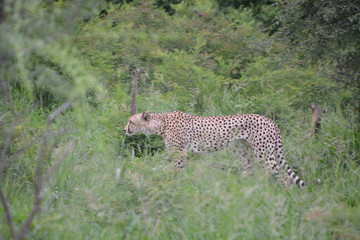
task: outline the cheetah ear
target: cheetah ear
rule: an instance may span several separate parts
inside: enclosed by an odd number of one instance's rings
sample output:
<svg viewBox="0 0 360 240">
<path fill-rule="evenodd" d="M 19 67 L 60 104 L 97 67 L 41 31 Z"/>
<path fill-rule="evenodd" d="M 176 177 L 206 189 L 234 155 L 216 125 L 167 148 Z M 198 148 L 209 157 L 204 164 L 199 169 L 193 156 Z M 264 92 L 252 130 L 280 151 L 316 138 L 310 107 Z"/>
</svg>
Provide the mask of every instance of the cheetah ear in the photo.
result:
<svg viewBox="0 0 360 240">
<path fill-rule="evenodd" d="M 142 114 L 142 118 L 146 121 L 148 121 L 150 118 L 150 111 L 148 111 L 150 110 L 146 111 Z"/>
</svg>

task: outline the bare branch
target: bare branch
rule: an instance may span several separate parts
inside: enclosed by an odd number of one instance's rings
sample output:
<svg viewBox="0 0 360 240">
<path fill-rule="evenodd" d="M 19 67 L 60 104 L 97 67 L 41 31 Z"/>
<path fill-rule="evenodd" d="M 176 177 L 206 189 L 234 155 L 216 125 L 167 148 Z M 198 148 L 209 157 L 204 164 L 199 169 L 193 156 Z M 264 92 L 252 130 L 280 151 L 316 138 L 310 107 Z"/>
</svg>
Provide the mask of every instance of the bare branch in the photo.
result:
<svg viewBox="0 0 360 240">
<path fill-rule="evenodd" d="M 11 97 L 10 90 L 9 92 L 7 81 L 3 79 L 1 82 L 0 82 L 3 93 L 5 99 L 4 100 L 9 103 L 12 114 L 15 115 L 15 111 L 13 101 Z"/>
<path fill-rule="evenodd" d="M 16 234 L 14 228 L 14 223 L 12 217 L 12 215 L 10 211 L 9 205 L 6 199 L 1 187 L 0 188 L 0 200 L 4 208 L 5 213 L 8 224 L 10 228 L 11 235 L 13 239 L 16 239 Z"/>
<path fill-rule="evenodd" d="M 47 172 L 45 176 L 43 176 L 43 161 L 45 153 L 48 143 L 48 138 L 50 134 L 49 130 L 49 126 L 55 119 L 59 115 L 73 106 L 73 104 L 69 101 L 68 101 L 55 110 L 55 111 L 48 116 L 48 125 L 45 133 L 42 137 L 42 142 L 38 158 L 36 169 L 36 177 L 34 187 L 34 194 L 35 196 L 33 209 L 32 210 L 16 238 L 18 240 L 22 240 L 26 235 L 30 228 L 30 226 L 35 216 L 41 209 L 41 203 L 42 199 L 41 192 L 43 187 L 47 182 L 56 170 L 68 155 L 73 151 L 74 147 L 74 142 L 71 142 L 65 149 L 64 153 L 60 156 L 56 162 Z"/>
<path fill-rule="evenodd" d="M 13 137 L 14 133 L 14 129 L 18 126 L 20 115 L 14 111 L 15 117 L 15 119 L 11 125 L 10 128 L 9 132 L 4 142 L 4 144 L 1 155 L 0 164 L 0 179 L 3 175 L 3 171 L 9 161 L 17 157 L 28 149 L 32 146 L 36 144 L 41 139 L 45 140 L 44 139 L 48 137 L 54 137 L 64 134 L 72 132 L 74 130 L 67 130 L 65 129 L 61 131 L 54 133 L 50 133 L 49 130 L 46 130 L 46 133 L 42 136 L 35 139 L 30 144 L 23 148 L 19 150 L 10 157 L 7 157 Z M 58 116 L 63 112 L 71 108 L 74 105 L 69 101 L 63 104 L 48 116 L 48 124 L 51 124 L 55 119 Z M 25 110 L 24 113 L 26 113 L 31 109 L 37 105 L 38 104 L 35 104 Z M 10 96 L 9 94 L 9 99 L 11 99 Z"/>
<path fill-rule="evenodd" d="M 8 162 L 16 158 L 20 155 L 39 142 L 45 135 L 42 135 L 35 138 L 35 139 L 26 146 L 18 150 L 18 151 L 11 155 L 11 157 L 7 160 Z M 62 129 L 62 130 L 54 132 L 48 132 L 46 136 L 49 137 L 53 137 L 51 138 L 57 137 L 62 135 L 76 132 L 76 130 L 74 129 Z"/>
<path fill-rule="evenodd" d="M 31 224 L 35 216 L 41 209 L 41 202 L 42 198 L 39 191 L 39 193 L 35 196 L 34 206 L 31 212 L 25 222 L 19 233 L 16 237 L 15 239 L 18 240 L 23 240 L 29 230 Z"/>
<path fill-rule="evenodd" d="M 34 205 L 32 210 L 16 238 L 18 240 L 22 240 L 26 235 L 30 228 L 31 223 L 38 212 L 41 211 L 41 205 L 42 199 L 41 192 L 43 188 L 43 187 L 49 180 L 54 173 L 59 167 L 70 153 L 74 150 L 75 142 L 73 141 L 66 146 L 64 151 L 62 155 L 58 158 L 54 165 L 48 170 L 45 176 L 39 178 L 35 183 L 35 196 Z M 46 141 L 45 140 L 44 146 L 46 145 Z"/>
<path fill-rule="evenodd" d="M 67 102 L 63 104 L 48 116 L 48 124 L 51 124 L 55 119 L 59 115 L 63 112 L 73 107 L 73 105 L 71 101 L 67 101 Z"/>
<path fill-rule="evenodd" d="M 64 152 L 63 153 L 57 160 L 55 164 L 48 170 L 47 174 L 43 177 L 41 185 L 43 186 L 44 184 L 48 182 L 51 177 L 54 173 L 59 167 L 69 154 L 73 152 L 75 146 L 75 142 L 73 141 L 71 141 L 65 148 Z"/>
<path fill-rule="evenodd" d="M 35 178 L 34 192 L 35 198 L 39 193 L 40 195 L 41 188 L 41 184 L 43 173 L 43 160 L 46 153 L 46 149 L 48 144 L 48 127 L 46 130 L 46 134 L 43 136 L 39 153 L 36 167 Z"/>
<path fill-rule="evenodd" d="M 4 113 L 4 114 L 0 116 L 0 122 L 4 120 L 3 119 L 9 116 L 11 116 L 10 112 L 6 112 L 8 113 Z"/>
<path fill-rule="evenodd" d="M 5 159 L 10 149 L 10 146 L 13 138 L 14 132 L 15 127 L 18 125 L 19 117 L 15 110 L 13 101 L 11 97 L 10 90 L 9 92 L 7 81 L 3 79 L 0 83 L 3 93 L 5 102 L 8 102 L 9 106 L 10 106 L 11 112 L 15 119 L 12 123 L 10 127 L 9 131 L 3 145 L 3 148 L 1 153 L 0 164 L 0 178 L 3 174 L 3 170 L 6 164 L 6 160 Z"/>
<path fill-rule="evenodd" d="M 0 185 L 0 200 L 3 206 L 4 206 L 6 218 L 9 225 L 12 238 L 16 240 L 23 240 L 28 232 L 29 232 L 31 224 L 36 215 L 41 209 L 42 196 L 41 193 L 44 186 L 66 158 L 74 149 L 74 141 L 70 142 L 66 147 L 63 153 L 45 174 L 43 170 L 43 161 L 46 155 L 48 146 L 48 138 L 57 136 L 76 131 L 73 129 L 64 129 L 54 132 L 49 129 L 50 125 L 59 115 L 73 106 L 73 104 L 69 101 L 62 105 L 49 115 L 47 121 L 47 126 L 44 134 L 35 138 L 26 146 L 22 148 L 10 156 L 7 156 L 12 142 L 15 129 L 18 124 L 20 117 L 23 114 L 17 113 L 12 107 L 15 119 L 11 125 L 1 153 L 0 170 L 0 176 L 2 176 L 3 171 L 9 161 L 18 157 L 41 140 L 41 145 L 37 161 L 36 170 L 36 178 L 34 184 L 34 200 L 33 207 L 28 217 L 25 221 L 18 234 L 15 232 L 13 219 L 4 193 Z M 8 96 L 6 100 L 11 101 L 10 93 L 5 88 L 5 95 Z M 3 86 L 5 82 L 1 82 Z"/>
<path fill-rule="evenodd" d="M 4 142 L 4 144 L 1 155 L 0 164 L 0 179 L 3 174 L 3 171 L 7 163 L 6 157 L 9 152 L 11 143 L 12 142 L 15 128 L 18 124 L 19 118 L 18 114 L 15 119 L 12 124 L 11 123 L 10 129 Z"/>
<path fill-rule="evenodd" d="M 141 70 L 139 68 L 135 68 L 137 69 L 133 72 L 133 80 L 132 93 L 131 108 L 130 112 L 132 116 L 133 115 L 137 112 L 137 105 L 136 100 L 138 88 L 138 83 L 139 77 Z"/>
</svg>

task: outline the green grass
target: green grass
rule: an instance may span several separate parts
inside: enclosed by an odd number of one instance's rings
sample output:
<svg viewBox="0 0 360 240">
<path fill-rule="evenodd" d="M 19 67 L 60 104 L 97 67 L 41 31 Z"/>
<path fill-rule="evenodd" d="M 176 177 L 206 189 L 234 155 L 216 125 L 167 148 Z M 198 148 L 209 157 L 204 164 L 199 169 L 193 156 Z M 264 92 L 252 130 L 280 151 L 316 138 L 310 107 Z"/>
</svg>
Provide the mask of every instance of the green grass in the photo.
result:
<svg viewBox="0 0 360 240">
<path fill-rule="evenodd" d="M 191 156 L 190 165 L 185 171 L 174 172 L 171 156 L 165 151 L 139 157 L 134 157 L 124 143 L 124 137 L 120 131 L 114 131 L 117 117 L 112 111 L 104 119 L 101 112 L 108 110 L 100 108 L 93 119 L 92 128 L 80 136 L 75 152 L 63 163 L 43 192 L 45 197 L 42 210 L 33 223 L 27 239 L 360 239 L 360 171 L 356 162 L 358 153 L 349 147 L 355 140 L 349 128 L 336 131 L 336 125 L 346 123 L 339 113 L 327 116 L 327 123 L 318 139 L 309 140 L 303 133 L 307 127 L 291 127 L 291 122 L 284 126 L 284 145 L 288 162 L 300 173 L 308 187 L 300 190 L 296 185 L 286 189 L 280 184 L 269 179 L 264 169 L 255 166 L 252 175 L 246 177 L 212 167 L 212 163 L 219 162 L 231 165 L 240 164 L 226 154 Z M 31 159 L 37 156 L 38 146 L 34 146 L 17 162 L 11 165 L 13 169 L 8 173 L 19 173 L 11 178 L 8 174 L 3 186 L 10 202 L 16 225 L 20 226 L 32 208 L 32 182 L 35 162 Z M 9 239 L 9 233 L 5 218 L 0 218 L 0 239 Z M 64 116 L 54 125 L 55 129 L 65 125 L 71 126 L 73 112 L 68 117 Z M 68 138 L 64 137 L 57 141 L 59 151 L 66 145 Z M 2 206 L 0 212 L 3 216 Z"/>
<path fill-rule="evenodd" d="M 59 239 L 233 239 L 358 239 L 360 231 L 359 184 L 360 177 L 357 169 L 346 170 L 341 174 L 331 171 L 337 178 L 336 183 L 330 175 L 320 186 L 311 184 L 311 174 L 305 178 L 309 186 L 304 189 L 293 187 L 286 189 L 268 180 L 261 170 L 255 171 L 254 175 L 247 178 L 210 167 L 214 159 L 200 158 L 184 171 L 177 173 L 173 172 L 172 164 L 164 160 L 164 154 L 155 154 L 155 156 L 128 160 L 119 158 L 111 160 L 99 159 L 95 162 L 64 166 L 59 175 L 64 175 L 72 169 L 71 174 L 59 183 L 52 183 L 52 192 L 49 192 L 44 211 L 36 220 L 33 231 L 34 239 L 44 238 Z M 128 162 L 125 168 L 124 161 Z"/>
</svg>

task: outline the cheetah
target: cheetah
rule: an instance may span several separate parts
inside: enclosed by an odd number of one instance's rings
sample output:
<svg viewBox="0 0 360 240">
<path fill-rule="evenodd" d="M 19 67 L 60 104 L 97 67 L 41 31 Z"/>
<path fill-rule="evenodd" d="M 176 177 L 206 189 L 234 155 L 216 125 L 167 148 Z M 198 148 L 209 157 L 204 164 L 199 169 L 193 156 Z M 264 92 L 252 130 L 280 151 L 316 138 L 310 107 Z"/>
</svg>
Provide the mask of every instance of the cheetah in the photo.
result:
<svg viewBox="0 0 360 240">
<path fill-rule="evenodd" d="M 284 158 L 284 153 L 282 147 L 282 140 L 278 126 L 270 118 L 256 114 L 247 114 L 203 117 L 193 115 L 179 111 L 175 111 L 166 113 L 153 113 L 148 111 L 130 116 L 124 131 L 128 136 L 138 133 L 147 134 L 154 134 L 162 136 L 164 140 L 166 149 L 172 151 L 178 151 L 185 156 L 175 160 L 175 167 L 181 169 L 187 166 L 186 156 L 188 152 L 204 154 L 226 149 L 230 147 L 241 153 L 242 157 L 246 159 L 244 171 L 247 171 L 252 166 L 249 150 L 252 149 L 253 153 L 260 163 L 264 163 L 269 172 L 277 176 L 280 169 L 286 169 L 288 179 L 295 183 L 300 187 L 304 187 L 304 182 L 296 174 L 286 162 Z"/>
</svg>

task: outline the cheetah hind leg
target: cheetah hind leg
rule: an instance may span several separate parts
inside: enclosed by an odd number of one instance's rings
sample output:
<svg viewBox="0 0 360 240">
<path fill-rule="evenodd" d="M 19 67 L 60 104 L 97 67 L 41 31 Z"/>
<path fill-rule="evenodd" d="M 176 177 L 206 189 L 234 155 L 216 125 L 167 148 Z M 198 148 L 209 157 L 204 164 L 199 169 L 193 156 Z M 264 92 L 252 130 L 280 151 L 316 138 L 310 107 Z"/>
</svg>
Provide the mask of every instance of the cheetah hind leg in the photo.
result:
<svg viewBox="0 0 360 240">
<path fill-rule="evenodd" d="M 288 174 L 283 174 L 282 182 L 283 184 L 286 188 L 290 187 L 291 183 L 292 185 L 292 180 Z"/>
<path fill-rule="evenodd" d="M 272 174 L 276 181 L 286 188 L 290 187 L 291 183 L 292 185 L 292 180 L 290 176 L 282 171 L 280 171 L 280 166 L 275 159 L 275 155 L 274 154 L 270 154 L 266 160 L 266 165 L 268 172 Z"/>
<path fill-rule="evenodd" d="M 267 149 L 262 149 L 258 147 L 259 146 L 254 144 L 253 148 L 257 159 L 260 165 L 264 166 L 268 173 L 270 178 L 274 180 L 277 182 L 282 183 L 280 174 L 281 174 L 279 165 L 275 159 L 275 146 L 268 146 Z"/>
<path fill-rule="evenodd" d="M 242 166 L 242 175 L 246 177 L 250 175 L 251 174 L 251 170 L 253 166 L 253 161 L 255 157 L 251 146 L 246 140 L 240 139 L 242 140 L 239 140 L 235 141 L 232 147 L 234 155 L 238 158 L 240 159 Z"/>
</svg>

